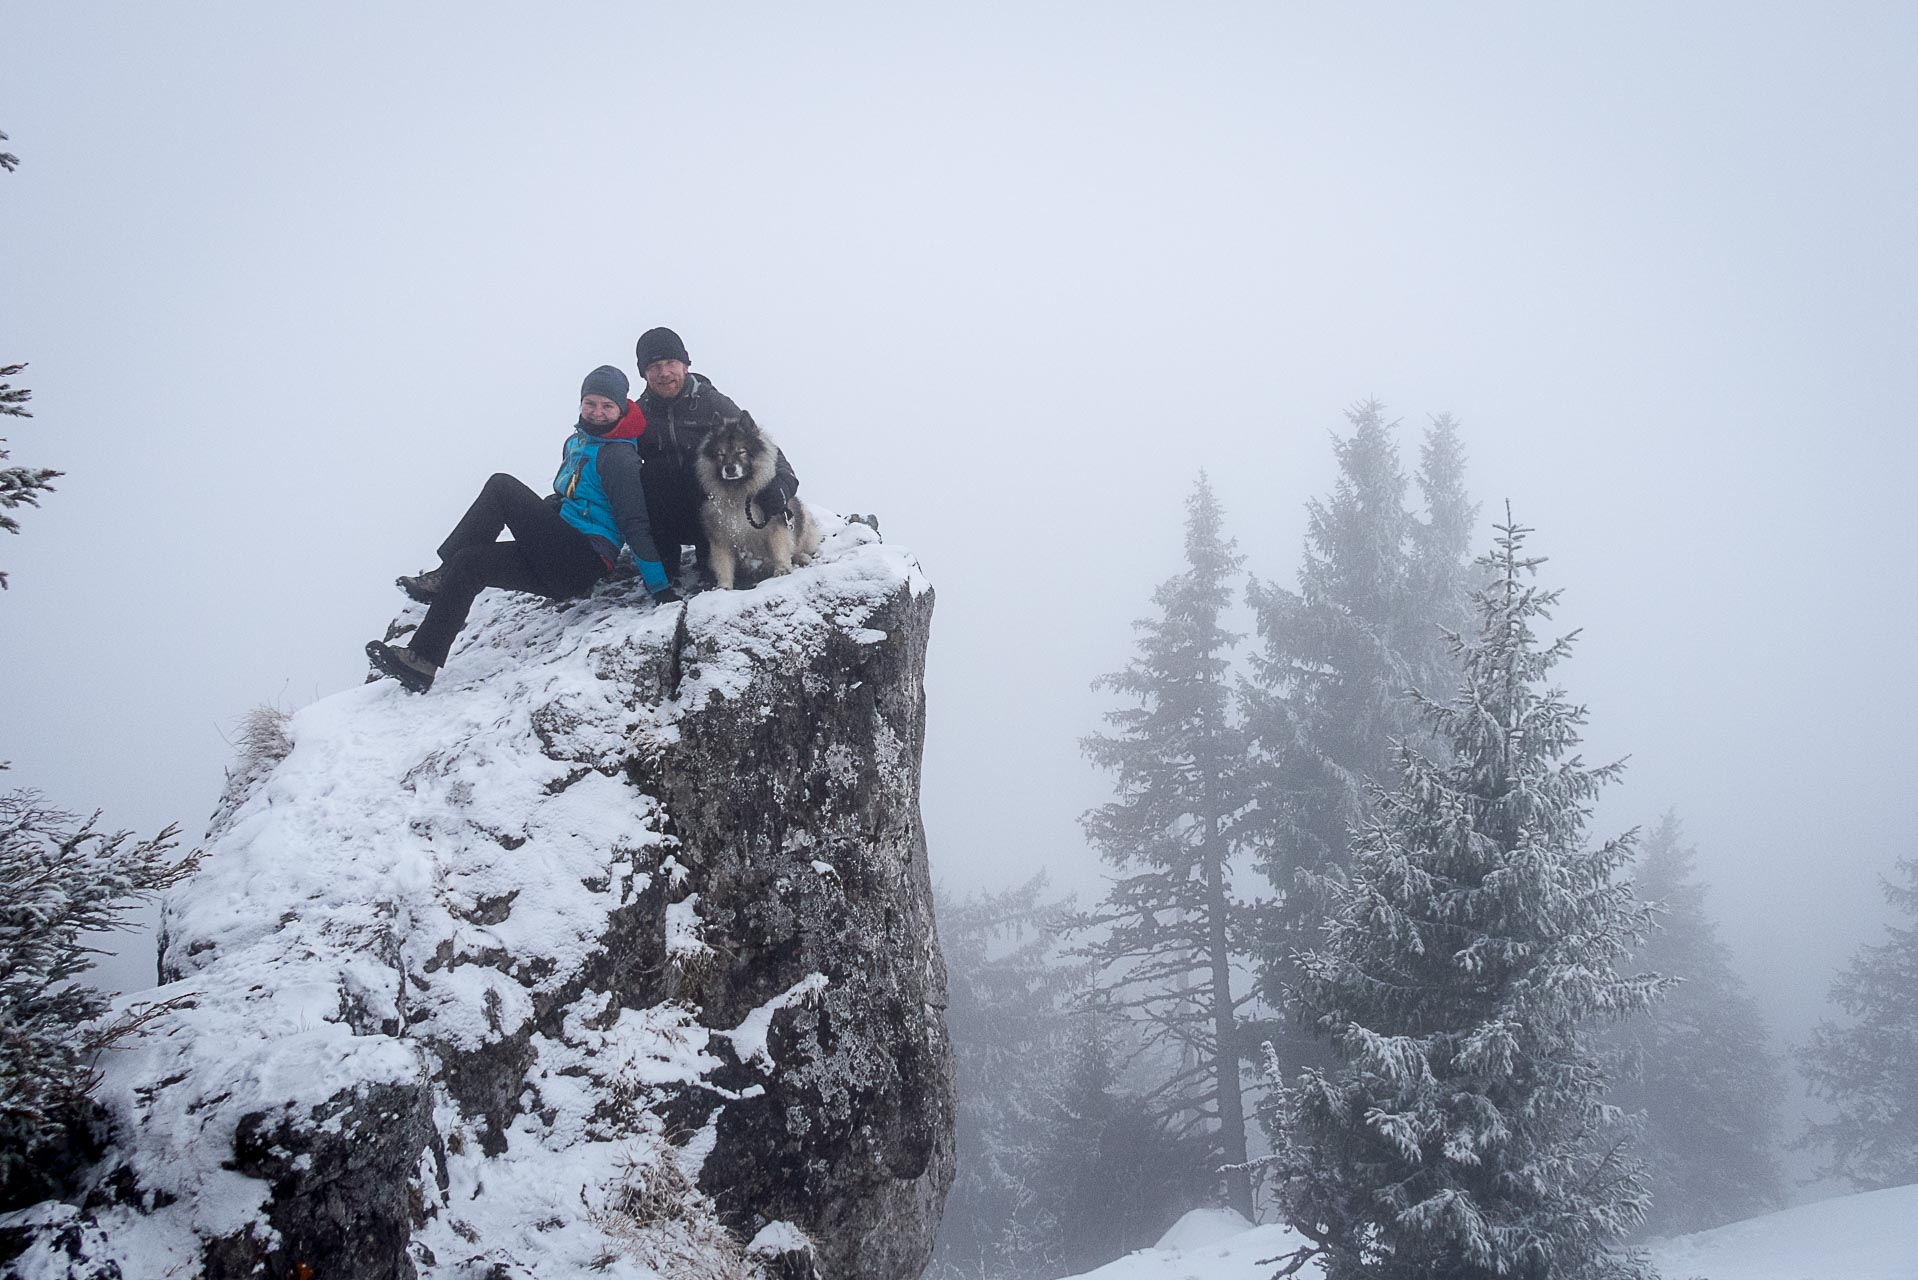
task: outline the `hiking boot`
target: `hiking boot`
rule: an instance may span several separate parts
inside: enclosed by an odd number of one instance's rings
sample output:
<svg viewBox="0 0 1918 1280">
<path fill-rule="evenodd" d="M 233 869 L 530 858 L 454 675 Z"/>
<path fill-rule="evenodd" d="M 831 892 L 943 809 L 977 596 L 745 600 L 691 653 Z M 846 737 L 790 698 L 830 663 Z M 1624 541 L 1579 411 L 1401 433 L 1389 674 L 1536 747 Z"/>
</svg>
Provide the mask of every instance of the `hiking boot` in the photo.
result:
<svg viewBox="0 0 1918 1280">
<path fill-rule="evenodd" d="M 396 584 L 405 594 L 418 603 L 430 605 L 443 586 L 443 570 L 435 569 L 415 575 L 399 577 L 395 580 Z"/>
<path fill-rule="evenodd" d="M 434 664 L 414 654 L 410 648 L 391 645 L 380 641 L 369 641 L 366 646 L 366 653 L 373 667 L 382 674 L 395 679 L 407 690 L 414 693 L 424 693 L 432 686 L 438 669 Z"/>
</svg>

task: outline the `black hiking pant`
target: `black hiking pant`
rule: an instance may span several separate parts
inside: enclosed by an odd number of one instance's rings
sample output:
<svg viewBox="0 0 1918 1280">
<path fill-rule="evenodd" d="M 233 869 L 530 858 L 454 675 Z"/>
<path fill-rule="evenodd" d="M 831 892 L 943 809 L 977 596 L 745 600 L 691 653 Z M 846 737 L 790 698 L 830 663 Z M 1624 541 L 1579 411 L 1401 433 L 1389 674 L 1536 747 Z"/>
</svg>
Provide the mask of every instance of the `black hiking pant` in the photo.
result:
<svg viewBox="0 0 1918 1280">
<path fill-rule="evenodd" d="M 668 454 L 647 461 L 642 470 L 642 484 L 655 544 L 662 559 L 669 581 L 679 581 L 683 547 L 693 546 L 702 569 L 706 562 L 704 530 L 699 517 L 699 510 L 704 498 L 689 468 L 675 465 Z"/>
<path fill-rule="evenodd" d="M 607 568 L 591 541 L 564 519 L 558 511 L 512 475 L 494 474 L 440 548 L 442 583 L 409 646 L 417 656 L 442 666 L 480 591 L 489 587 L 528 592 L 559 600 L 587 593 Z M 513 541 L 495 541 L 502 530 L 511 530 Z"/>
</svg>

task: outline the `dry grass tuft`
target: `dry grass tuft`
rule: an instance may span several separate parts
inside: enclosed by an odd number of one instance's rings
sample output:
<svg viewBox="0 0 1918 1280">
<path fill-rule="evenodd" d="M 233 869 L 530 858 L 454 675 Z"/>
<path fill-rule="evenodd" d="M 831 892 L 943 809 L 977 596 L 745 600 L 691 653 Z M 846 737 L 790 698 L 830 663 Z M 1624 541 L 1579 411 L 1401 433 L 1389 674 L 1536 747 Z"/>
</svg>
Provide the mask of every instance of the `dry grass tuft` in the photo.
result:
<svg viewBox="0 0 1918 1280">
<path fill-rule="evenodd" d="M 291 753 L 292 742 L 287 730 L 290 714 L 272 705 L 262 704 L 253 708 L 242 717 L 235 745 L 239 754 L 234 772 L 258 775 L 269 770 Z"/>
<path fill-rule="evenodd" d="M 739 1239 L 720 1222 L 714 1202 L 685 1175 L 669 1146 L 650 1146 L 644 1156 L 629 1157 L 623 1182 L 615 1190 L 606 1208 L 593 1215 L 594 1224 L 623 1245 L 630 1256 L 673 1280 L 762 1280 L 762 1271 L 749 1260 Z"/>
<path fill-rule="evenodd" d="M 226 772 L 226 781 L 222 796 L 214 814 L 215 823 L 222 821 L 247 800 L 262 780 L 291 752 L 293 745 L 288 729 L 291 714 L 269 704 L 259 704 L 241 718 L 234 738 L 230 740 L 235 750 L 235 762 Z"/>
</svg>

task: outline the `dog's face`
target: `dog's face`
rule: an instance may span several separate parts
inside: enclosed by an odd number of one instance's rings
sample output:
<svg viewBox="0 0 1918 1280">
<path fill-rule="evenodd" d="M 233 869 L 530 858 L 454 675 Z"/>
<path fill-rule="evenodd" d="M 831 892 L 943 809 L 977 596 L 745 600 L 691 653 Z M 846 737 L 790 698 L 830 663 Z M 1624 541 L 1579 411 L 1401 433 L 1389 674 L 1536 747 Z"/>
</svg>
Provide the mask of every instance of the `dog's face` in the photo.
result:
<svg viewBox="0 0 1918 1280">
<path fill-rule="evenodd" d="M 702 454 L 720 481 L 738 482 L 750 475 L 767 450 L 764 438 L 749 417 L 722 423 L 709 434 L 702 446 Z"/>
</svg>

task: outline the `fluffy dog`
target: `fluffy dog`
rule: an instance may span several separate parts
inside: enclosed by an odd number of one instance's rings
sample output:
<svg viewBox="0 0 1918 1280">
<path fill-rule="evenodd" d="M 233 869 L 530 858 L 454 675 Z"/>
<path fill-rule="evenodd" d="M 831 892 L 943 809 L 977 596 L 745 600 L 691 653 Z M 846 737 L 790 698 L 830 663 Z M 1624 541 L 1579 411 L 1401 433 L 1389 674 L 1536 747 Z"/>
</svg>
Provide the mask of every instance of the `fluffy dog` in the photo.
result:
<svg viewBox="0 0 1918 1280">
<path fill-rule="evenodd" d="M 741 557 L 771 565 L 771 573 L 783 575 L 808 562 L 821 543 L 821 530 L 803 503 L 793 497 L 784 511 L 765 512 L 755 498 L 776 476 L 781 455 L 777 446 L 747 414 L 721 423 L 709 433 L 694 459 L 694 473 L 705 498 L 699 512 L 708 547 L 708 559 L 717 587 L 732 590 Z"/>
</svg>

